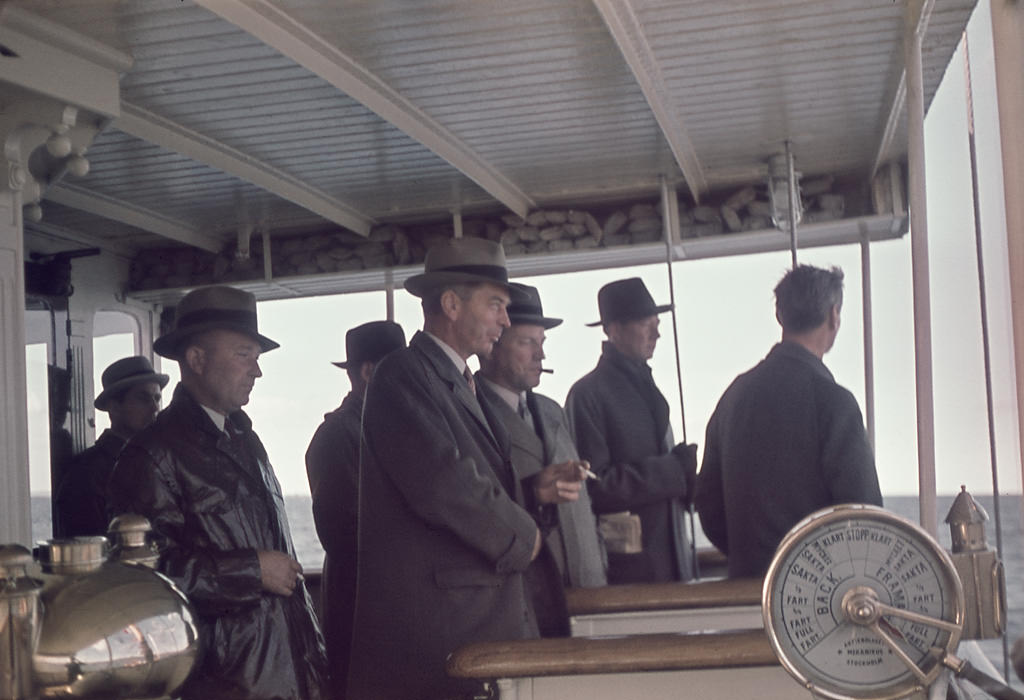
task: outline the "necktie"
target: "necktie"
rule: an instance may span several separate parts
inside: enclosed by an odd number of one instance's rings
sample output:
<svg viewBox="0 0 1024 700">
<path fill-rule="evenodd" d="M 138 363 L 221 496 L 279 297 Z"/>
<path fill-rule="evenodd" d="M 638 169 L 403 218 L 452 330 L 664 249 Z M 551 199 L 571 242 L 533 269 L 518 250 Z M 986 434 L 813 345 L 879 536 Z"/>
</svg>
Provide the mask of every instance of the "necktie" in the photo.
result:
<svg viewBox="0 0 1024 700">
<path fill-rule="evenodd" d="M 475 381 L 473 375 L 468 366 L 466 366 L 464 372 L 464 376 L 468 384 L 470 390 L 476 397 L 476 390 Z"/>
<path fill-rule="evenodd" d="M 520 417 L 533 429 L 533 422 L 532 415 L 527 404 L 525 395 L 521 395 L 519 398 L 517 411 Z"/>
</svg>

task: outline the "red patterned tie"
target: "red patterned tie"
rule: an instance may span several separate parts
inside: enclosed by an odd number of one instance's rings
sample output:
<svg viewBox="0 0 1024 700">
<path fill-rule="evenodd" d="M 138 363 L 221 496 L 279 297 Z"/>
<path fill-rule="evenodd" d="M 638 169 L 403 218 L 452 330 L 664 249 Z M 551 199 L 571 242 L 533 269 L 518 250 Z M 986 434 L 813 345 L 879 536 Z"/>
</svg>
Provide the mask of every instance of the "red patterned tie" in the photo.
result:
<svg viewBox="0 0 1024 700">
<path fill-rule="evenodd" d="M 476 396 L 476 390 L 475 381 L 472 373 L 467 365 L 464 371 L 464 376 L 473 395 Z"/>
</svg>

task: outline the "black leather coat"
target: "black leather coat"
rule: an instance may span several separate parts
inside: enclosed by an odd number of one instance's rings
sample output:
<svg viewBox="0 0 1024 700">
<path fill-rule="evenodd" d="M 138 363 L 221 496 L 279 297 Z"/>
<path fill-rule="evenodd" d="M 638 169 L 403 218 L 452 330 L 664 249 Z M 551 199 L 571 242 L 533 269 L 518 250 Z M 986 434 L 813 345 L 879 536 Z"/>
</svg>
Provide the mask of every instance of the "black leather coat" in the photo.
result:
<svg viewBox="0 0 1024 700">
<path fill-rule="evenodd" d="M 318 700 L 325 697 L 326 663 L 323 644 L 306 588 L 300 584 L 289 598 L 263 592 L 257 550 L 278 550 L 294 556 L 281 491 L 265 451 L 244 412 L 239 411 L 228 418 L 242 435 L 234 441 L 218 428 L 204 410 L 179 383 L 170 405 L 158 415 L 155 423 L 129 440 L 116 463 L 109 487 L 115 513 L 136 512 L 149 518 L 155 529 L 169 540 L 158 567 L 184 591 L 198 612 L 203 651 L 197 668 L 181 693 L 184 699 Z"/>
</svg>

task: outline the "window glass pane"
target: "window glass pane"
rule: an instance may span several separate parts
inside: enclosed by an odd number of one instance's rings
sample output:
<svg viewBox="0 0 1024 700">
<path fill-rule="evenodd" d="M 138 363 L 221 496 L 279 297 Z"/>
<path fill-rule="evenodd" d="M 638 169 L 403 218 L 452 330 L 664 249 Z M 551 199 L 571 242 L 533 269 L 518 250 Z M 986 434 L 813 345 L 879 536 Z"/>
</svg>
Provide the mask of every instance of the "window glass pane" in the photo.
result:
<svg viewBox="0 0 1024 700">
<path fill-rule="evenodd" d="M 136 344 L 134 335 L 130 333 L 115 333 L 108 335 L 93 338 L 93 381 L 94 391 L 93 400 L 102 390 L 101 376 L 104 370 L 116 360 L 136 354 Z M 110 425 L 109 416 L 105 411 L 95 410 L 95 433 L 97 437 Z"/>
<path fill-rule="evenodd" d="M 45 343 L 26 345 L 28 427 L 32 533 L 33 541 L 50 538 L 52 530 L 51 523 L 51 494 L 48 398 L 47 371 L 47 347 Z"/>
</svg>

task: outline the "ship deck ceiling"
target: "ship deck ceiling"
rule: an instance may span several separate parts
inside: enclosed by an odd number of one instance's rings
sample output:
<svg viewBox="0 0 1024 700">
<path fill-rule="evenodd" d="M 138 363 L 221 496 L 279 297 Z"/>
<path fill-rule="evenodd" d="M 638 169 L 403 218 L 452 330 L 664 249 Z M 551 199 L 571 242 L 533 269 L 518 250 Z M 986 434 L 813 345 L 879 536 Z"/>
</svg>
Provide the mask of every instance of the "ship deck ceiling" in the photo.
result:
<svg viewBox="0 0 1024 700">
<path fill-rule="evenodd" d="M 802 177 L 829 174 L 867 182 L 881 164 L 905 158 L 906 122 L 902 88 L 905 1 L 884 0 L 423 0 L 412 4 L 404 0 L 132 0 L 15 0 L 7 4 L 132 56 L 132 65 L 121 77 L 121 111 L 86 153 L 92 167 L 84 179 L 66 177 L 46 190 L 43 222 L 25 224 L 29 235 L 53 241 L 77 232 L 81 243 L 97 242 L 123 254 L 168 244 L 213 248 L 234 241 L 240 220 L 255 222 L 272 236 L 342 227 L 364 234 L 380 223 L 443 220 L 453 212 L 526 213 L 541 207 L 659 196 L 662 178 L 695 201 L 723 188 L 764 180 L 767 160 L 789 140 Z M 926 1 L 923 55 L 925 105 L 930 104 L 977 0 Z"/>
</svg>

